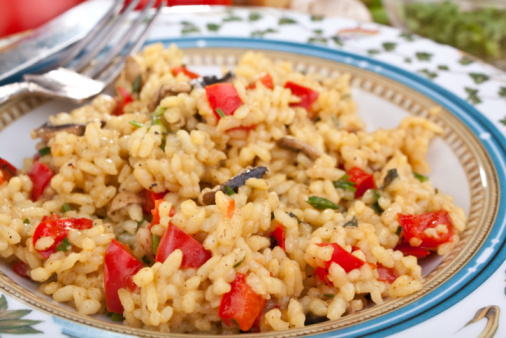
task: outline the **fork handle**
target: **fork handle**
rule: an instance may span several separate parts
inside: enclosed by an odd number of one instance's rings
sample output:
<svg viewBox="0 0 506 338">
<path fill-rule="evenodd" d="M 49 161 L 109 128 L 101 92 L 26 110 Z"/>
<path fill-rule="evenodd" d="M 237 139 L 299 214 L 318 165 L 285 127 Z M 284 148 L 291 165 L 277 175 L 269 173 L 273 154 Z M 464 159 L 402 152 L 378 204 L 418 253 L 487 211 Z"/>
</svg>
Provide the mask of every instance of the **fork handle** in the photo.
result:
<svg viewBox="0 0 506 338">
<path fill-rule="evenodd" d="M 15 83 L 0 86 L 0 105 L 18 97 L 26 95 L 31 93 L 35 91 L 37 85 L 29 82 L 19 82 Z"/>
</svg>

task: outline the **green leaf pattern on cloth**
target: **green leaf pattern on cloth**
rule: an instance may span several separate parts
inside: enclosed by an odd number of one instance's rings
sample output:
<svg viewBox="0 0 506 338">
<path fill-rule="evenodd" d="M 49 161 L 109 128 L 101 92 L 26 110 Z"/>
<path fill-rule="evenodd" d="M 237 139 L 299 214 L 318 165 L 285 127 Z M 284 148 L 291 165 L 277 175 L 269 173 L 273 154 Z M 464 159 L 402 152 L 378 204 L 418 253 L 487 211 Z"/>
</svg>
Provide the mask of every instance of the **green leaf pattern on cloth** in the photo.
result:
<svg viewBox="0 0 506 338">
<path fill-rule="evenodd" d="M 43 333 L 31 326 L 41 323 L 41 321 L 35 320 L 21 319 L 33 311 L 31 310 L 8 310 L 8 304 L 5 296 L 3 294 L 0 298 L 0 333 L 9 334 L 32 334 Z"/>
</svg>

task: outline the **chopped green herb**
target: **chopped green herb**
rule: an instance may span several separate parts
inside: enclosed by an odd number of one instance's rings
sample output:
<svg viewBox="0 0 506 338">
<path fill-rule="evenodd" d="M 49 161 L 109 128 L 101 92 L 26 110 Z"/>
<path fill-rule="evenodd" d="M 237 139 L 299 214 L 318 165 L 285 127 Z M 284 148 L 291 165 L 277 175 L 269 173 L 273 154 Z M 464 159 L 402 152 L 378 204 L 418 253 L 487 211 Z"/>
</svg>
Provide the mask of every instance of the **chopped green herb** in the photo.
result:
<svg viewBox="0 0 506 338">
<path fill-rule="evenodd" d="M 235 191 L 230 187 L 225 185 L 224 188 L 225 191 L 228 196 L 234 195 L 235 193 Z"/>
<path fill-rule="evenodd" d="M 39 148 L 38 152 L 41 157 L 46 155 L 50 155 L 51 153 L 51 148 L 49 147 L 45 147 L 40 149 Z"/>
<path fill-rule="evenodd" d="M 217 107 L 216 112 L 221 118 L 225 118 L 225 115 L 223 111 L 221 110 L 223 109 L 218 108 Z"/>
<path fill-rule="evenodd" d="M 356 217 L 357 216 L 353 216 L 352 220 L 349 221 L 344 224 L 343 227 L 358 227 L 358 223 Z"/>
<path fill-rule="evenodd" d="M 72 245 L 67 238 L 66 236 L 63 240 L 56 248 L 57 251 L 67 252 L 70 248 Z"/>
<path fill-rule="evenodd" d="M 122 314 L 115 313 L 111 312 L 107 312 L 107 316 L 111 318 L 112 321 L 116 322 L 123 321 L 125 319 Z"/>
<path fill-rule="evenodd" d="M 311 15 L 310 19 L 312 20 L 310 21 L 322 21 L 324 18 L 324 16 L 320 15 Z"/>
<path fill-rule="evenodd" d="M 274 213 L 275 212 L 271 212 L 271 221 L 275 218 Z"/>
<path fill-rule="evenodd" d="M 240 327 L 236 319 L 234 318 L 231 319 L 231 320 L 234 324 L 235 325 L 239 328 Z"/>
<path fill-rule="evenodd" d="M 143 221 L 147 221 L 146 220 L 144 217 L 142 220 L 137 222 L 137 226 L 136 231 L 139 230 L 140 226 L 145 222 Z"/>
<path fill-rule="evenodd" d="M 335 210 L 339 209 L 339 206 L 325 198 L 320 197 L 316 196 L 310 196 L 306 202 L 315 208 L 320 210 L 331 209 Z"/>
<path fill-rule="evenodd" d="M 428 177 L 417 173 L 415 172 L 413 172 L 414 177 L 420 181 L 420 182 L 424 182 L 428 180 Z"/>
<path fill-rule="evenodd" d="M 151 263 L 151 262 L 148 258 L 147 256 L 143 256 L 142 258 L 142 262 L 143 261 L 145 265 L 150 265 Z"/>
<path fill-rule="evenodd" d="M 161 141 L 160 148 L 164 151 L 165 151 L 166 141 L 166 139 L 164 138 L 162 138 L 162 143 Z"/>
<path fill-rule="evenodd" d="M 234 269 L 238 267 L 244 262 L 245 258 L 245 256 L 241 261 L 237 262 L 233 267 Z"/>
<path fill-rule="evenodd" d="M 337 189 L 337 188 L 354 192 L 356 191 L 356 187 L 354 186 L 357 184 L 349 180 L 349 175 L 345 174 L 345 175 L 341 177 L 338 181 L 333 182 L 335 188 Z"/>
<path fill-rule="evenodd" d="M 25 224 L 30 224 L 30 220 L 27 218 L 22 222 Z"/>
<path fill-rule="evenodd" d="M 289 216 L 296 219 L 299 224 L 301 222 L 299 218 L 294 214 L 291 212 L 289 212 Z"/>
<path fill-rule="evenodd" d="M 68 203 L 64 203 L 62 206 L 62 212 L 66 212 L 71 210 L 71 209 Z"/>
<path fill-rule="evenodd" d="M 158 247 L 159 247 L 160 241 L 160 237 L 154 234 L 152 234 L 152 254 L 155 255 L 156 255 Z"/>
<path fill-rule="evenodd" d="M 374 190 L 373 193 L 373 195 L 376 200 L 377 201 L 373 204 L 373 208 L 375 209 L 375 211 L 381 214 L 384 211 L 379 204 L 378 199 L 379 201 L 380 196 L 377 191 L 378 190 Z"/>
<path fill-rule="evenodd" d="M 402 226 L 398 226 L 397 230 L 396 231 L 396 235 L 400 235 L 402 231 Z"/>
<path fill-rule="evenodd" d="M 141 123 L 134 120 L 132 120 L 128 122 L 130 124 L 138 128 L 146 127 L 145 126 L 145 125 Z"/>
<path fill-rule="evenodd" d="M 334 298 L 335 295 L 333 294 L 324 294 L 325 297 L 330 298 Z"/>
<path fill-rule="evenodd" d="M 380 190 L 383 190 L 389 185 L 399 176 L 397 170 L 394 168 L 389 170 L 384 180 L 384 183 L 382 187 L 380 187 Z"/>
<path fill-rule="evenodd" d="M 139 74 L 135 79 L 132 88 L 132 93 L 138 93 L 140 90 L 142 82 L 142 74 Z"/>
</svg>

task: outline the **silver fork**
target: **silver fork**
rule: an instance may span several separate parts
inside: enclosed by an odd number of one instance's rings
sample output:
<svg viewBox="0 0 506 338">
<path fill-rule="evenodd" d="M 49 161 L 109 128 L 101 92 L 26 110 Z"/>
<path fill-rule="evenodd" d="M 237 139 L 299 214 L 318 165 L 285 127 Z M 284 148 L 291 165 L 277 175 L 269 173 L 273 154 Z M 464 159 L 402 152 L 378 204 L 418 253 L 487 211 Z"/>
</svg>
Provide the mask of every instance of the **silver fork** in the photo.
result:
<svg viewBox="0 0 506 338">
<path fill-rule="evenodd" d="M 150 0 L 138 15 L 134 22 L 109 50 L 102 52 L 111 38 L 117 34 L 130 12 L 136 7 L 140 0 L 132 0 L 119 17 L 118 14 L 123 5 L 123 0 L 116 2 L 113 6 L 87 36 L 68 50 L 53 67 L 59 67 L 44 74 L 25 74 L 22 82 L 5 85 L 0 87 L 0 104 L 21 96 L 35 94 L 51 98 L 66 99 L 80 103 L 101 93 L 120 73 L 124 65 L 126 57 L 137 52 L 145 41 L 149 30 L 153 25 L 160 13 L 165 1 L 161 2 L 157 8 L 155 13 L 150 17 L 148 12 L 156 0 Z M 75 64 L 68 66 L 81 52 L 86 52 Z M 145 25 L 133 40 L 134 34 L 145 21 Z M 128 47 L 126 53 L 121 53 L 129 41 L 134 41 Z M 90 50 L 85 49 L 91 44 Z"/>
</svg>

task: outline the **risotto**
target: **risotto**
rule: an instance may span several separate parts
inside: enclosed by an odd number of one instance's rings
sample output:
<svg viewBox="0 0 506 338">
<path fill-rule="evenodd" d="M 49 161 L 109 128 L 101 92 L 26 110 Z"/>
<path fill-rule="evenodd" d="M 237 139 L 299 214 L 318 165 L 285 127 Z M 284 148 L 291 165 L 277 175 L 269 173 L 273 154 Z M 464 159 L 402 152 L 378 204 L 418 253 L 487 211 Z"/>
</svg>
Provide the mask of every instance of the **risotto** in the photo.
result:
<svg viewBox="0 0 506 338">
<path fill-rule="evenodd" d="M 117 96 L 99 96 L 88 105 L 52 116 L 46 124 L 31 133 L 39 139 L 37 156 L 26 159 L 19 170 L 0 158 L 0 254 L 17 274 L 39 283 L 41 292 L 85 315 L 106 314 L 125 325 L 166 332 L 199 332 L 228 333 L 288 330 L 327 319 L 334 320 L 390 298 L 405 297 L 423 288 L 419 259 L 427 255 L 446 255 L 458 241 L 466 223 L 464 211 L 428 181 L 429 166 L 425 158 L 431 139 L 443 132 L 439 126 L 421 117 L 405 117 L 397 128 L 366 133 L 349 90 L 349 74 L 333 78 L 295 72 L 290 63 L 275 63 L 256 51 L 244 54 L 234 72 L 222 77 L 200 77 L 182 65 L 182 52 L 172 45 L 167 49 L 156 43 L 130 59 L 116 84 Z"/>
</svg>

